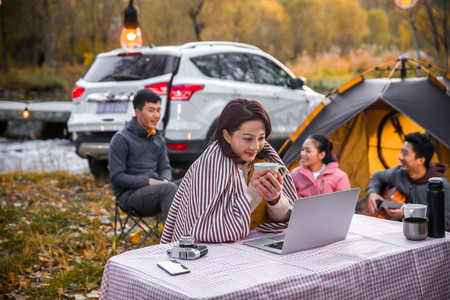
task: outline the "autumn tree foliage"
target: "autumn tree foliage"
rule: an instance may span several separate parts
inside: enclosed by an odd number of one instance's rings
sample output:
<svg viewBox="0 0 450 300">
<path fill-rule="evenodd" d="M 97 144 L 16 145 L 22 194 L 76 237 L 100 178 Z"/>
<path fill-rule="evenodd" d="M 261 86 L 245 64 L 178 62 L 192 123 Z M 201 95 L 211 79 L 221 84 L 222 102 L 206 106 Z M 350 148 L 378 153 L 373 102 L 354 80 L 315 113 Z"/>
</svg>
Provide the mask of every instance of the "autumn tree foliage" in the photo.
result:
<svg viewBox="0 0 450 300">
<path fill-rule="evenodd" d="M 421 51 L 432 62 L 447 68 L 449 63 L 449 25 L 450 3 L 445 0 L 421 0 L 412 11 L 397 8 L 392 0 L 184 0 L 135 0 L 134 4 L 139 7 L 139 16 L 145 45 L 167 45 L 198 41 L 216 40 L 241 42 L 253 44 L 272 54 L 281 60 L 294 60 L 305 53 L 313 57 L 334 49 L 339 49 L 344 54 L 366 45 L 374 45 L 380 49 L 397 48 L 399 53 L 410 52 L 414 47 L 410 22 L 412 18 L 417 29 L 418 44 Z M 2 56 L 0 66 L 5 70 L 8 65 L 19 66 L 23 64 L 41 66 L 45 64 L 55 68 L 66 63 L 88 65 L 98 53 L 118 48 L 122 21 L 122 10 L 130 0 L 1 0 L 0 9 L 1 43 L 0 48 Z"/>
</svg>

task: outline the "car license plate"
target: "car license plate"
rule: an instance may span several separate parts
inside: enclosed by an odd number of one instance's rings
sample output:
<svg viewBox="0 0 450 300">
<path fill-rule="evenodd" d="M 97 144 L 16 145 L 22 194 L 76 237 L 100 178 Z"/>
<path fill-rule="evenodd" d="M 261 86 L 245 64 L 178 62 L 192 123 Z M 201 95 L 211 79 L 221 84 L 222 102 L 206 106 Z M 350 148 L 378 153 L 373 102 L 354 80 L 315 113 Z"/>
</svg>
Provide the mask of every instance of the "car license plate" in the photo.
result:
<svg viewBox="0 0 450 300">
<path fill-rule="evenodd" d="M 110 101 L 112 102 L 101 102 L 97 103 L 97 108 L 96 113 L 99 114 L 121 113 L 126 113 L 128 109 L 128 101 L 122 102 L 116 102 Z"/>
</svg>

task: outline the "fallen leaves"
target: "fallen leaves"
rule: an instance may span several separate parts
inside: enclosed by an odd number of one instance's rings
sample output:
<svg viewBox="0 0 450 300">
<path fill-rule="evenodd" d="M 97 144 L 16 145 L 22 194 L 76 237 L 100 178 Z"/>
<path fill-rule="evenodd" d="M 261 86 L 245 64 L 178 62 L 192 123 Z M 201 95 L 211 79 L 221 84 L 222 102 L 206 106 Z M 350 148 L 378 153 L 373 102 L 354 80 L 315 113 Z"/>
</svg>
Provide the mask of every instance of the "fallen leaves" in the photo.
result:
<svg viewBox="0 0 450 300">
<path fill-rule="evenodd" d="M 9 272 L 7 276 L 6 277 L 6 281 L 11 284 L 13 284 L 17 281 L 17 277 L 15 273 L 13 272 Z"/>
<path fill-rule="evenodd" d="M 98 290 L 94 290 L 92 291 L 86 295 L 89 299 L 98 299 L 100 295 L 100 291 Z"/>
<path fill-rule="evenodd" d="M 111 256 L 125 251 L 123 242 L 114 241 L 114 199 L 108 182 L 99 183 L 89 174 L 71 175 L 66 172 L 37 173 L 33 172 L 23 173 L 19 171 L 0 175 L 0 249 L 0 285 L 6 299 L 44 298 L 59 299 L 98 299 L 104 265 Z M 142 235 L 136 230 L 126 239 L 133 244 L 139 243 Z M 151 245 L 152 240 L 145 240 L 144 245 Z M 154 239 L 153 243 L 160 242 Z"/>
<path fill-rule="evenodd" d="M 133 235 L 131 235 L 131 242 L 135 244 L 139 243 L 140 242 L 142 238 L 141 236 L 141 232 L 139 232 Z"/>
<path fill-rule="evenodd" d="M 39 261 L 44 265 L 51 265 L 49 264 L 52 260 L 53 262 L 53 259 L 43 256 L 39 256 Z"/>
<path fill-rule="evenodd" d="M 93 259 L 95 254 L 95 250 L 93 246 L 86 241 L 85 242 L 85 247 L 82 252 L 82 256 L 85 258 L 89 259 Z"/>
</svg>

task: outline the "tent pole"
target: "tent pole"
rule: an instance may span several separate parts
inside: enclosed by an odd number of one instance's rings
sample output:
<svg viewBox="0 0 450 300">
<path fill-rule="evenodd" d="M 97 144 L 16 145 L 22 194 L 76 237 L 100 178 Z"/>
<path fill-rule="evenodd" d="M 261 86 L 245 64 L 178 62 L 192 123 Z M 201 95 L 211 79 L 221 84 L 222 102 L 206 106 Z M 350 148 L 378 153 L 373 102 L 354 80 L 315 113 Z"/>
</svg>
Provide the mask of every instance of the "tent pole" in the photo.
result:
<svg viewBox="0 0 450 300">
<path fill-rule="evenodd" d="M 402 61 L 401 74 L 401 79 L 407 78 L 406 77 L 406 72 L 407 74 L 406 67 L 406 60 L 404 59 L 400 60 Z"/>
</svg>

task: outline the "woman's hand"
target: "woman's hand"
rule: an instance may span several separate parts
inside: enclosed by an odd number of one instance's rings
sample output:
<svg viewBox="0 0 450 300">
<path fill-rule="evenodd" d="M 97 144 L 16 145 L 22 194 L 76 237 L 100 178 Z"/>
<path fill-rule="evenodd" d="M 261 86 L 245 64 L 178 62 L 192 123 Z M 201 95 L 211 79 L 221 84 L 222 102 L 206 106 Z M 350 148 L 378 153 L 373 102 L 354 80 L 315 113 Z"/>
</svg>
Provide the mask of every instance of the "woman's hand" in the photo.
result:
<svg viewBox="0 0 450 300">
<path fill-rule="evenodd" d="M 252 178 L 250 183 L 267 202 L 272 205 L 275 205 L 278 201 L 281 195 L 283 184 L 283 180 L 282 176 L 275 171 L 270 172 L 270 168 L 267 168 L 255 174 Z"/>
</svg>

